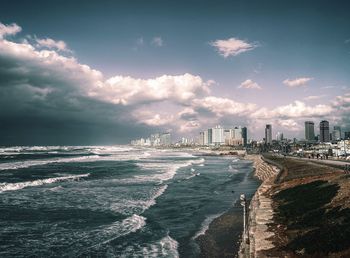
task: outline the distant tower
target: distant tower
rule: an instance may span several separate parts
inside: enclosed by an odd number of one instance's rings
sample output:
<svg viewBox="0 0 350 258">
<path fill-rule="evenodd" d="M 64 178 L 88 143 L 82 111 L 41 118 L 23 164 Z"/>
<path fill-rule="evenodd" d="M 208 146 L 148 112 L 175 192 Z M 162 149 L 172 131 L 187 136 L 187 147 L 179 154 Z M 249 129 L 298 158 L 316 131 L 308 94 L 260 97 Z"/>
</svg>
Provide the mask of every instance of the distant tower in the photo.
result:
<svg viewBox="0 0 350 258">
<path fill-rule="evenodd" d="M 338 141 L 336 140 L 341 140 L 341 130 L 340 126 L 334 126 L 334 129 L 332 135 L 332 140 Z"/>
<path fill-rule="evenodd" d="M 283 133 L 281 132 L 277 132 L 276 136 L 276 140 L 280 142 L 281 141 L 283 141 L 284 137 L 283 138 Z"/>
<path fill-rule="evenodd" d="M 199 138 L 199 145 L 203 146 L 204 144 L 204 138 L 205 140 L 204 136 L 205 138 L 204 132 L 200 132 L 199 135 L 200 133 Z"/>
<path fill-rule="evenodd" d="M 305 140 L 308 141 L 314 141 L 315 139 L 314 126 L 314 122 L 310 121 L 305 121 Z"/>
<path fill-rule="evenodd" d="M 208 132 L 208 145 L 211 145 L 212 143 L 213 130 L 211 128 L 207 130 Z"/>
<path fill-rule="evenodd" d="M 349 140 L 350 138 L 350 131 L 346 132 L 344 134 L 344 139 Z"/>
<path fill-rule="evenodd" d="M 242 131 L 243 145 L 245 148 L 247 145 L 247 128 L 246 127 L 242 127 Z"/>
<path fill-rule="evenodd" d="M 265 138 L 266 144 L 271 145 L 272 143 L 272 126 L 269 124 L 267 124 L 265 130 Z"/>
<path fill-rule="evenodd" d="M 324 120 L 320 122 L 320 142 L 329 142 L 330 140 L 329 126 L 329 122 L 325 120 Z"/>
</svg>

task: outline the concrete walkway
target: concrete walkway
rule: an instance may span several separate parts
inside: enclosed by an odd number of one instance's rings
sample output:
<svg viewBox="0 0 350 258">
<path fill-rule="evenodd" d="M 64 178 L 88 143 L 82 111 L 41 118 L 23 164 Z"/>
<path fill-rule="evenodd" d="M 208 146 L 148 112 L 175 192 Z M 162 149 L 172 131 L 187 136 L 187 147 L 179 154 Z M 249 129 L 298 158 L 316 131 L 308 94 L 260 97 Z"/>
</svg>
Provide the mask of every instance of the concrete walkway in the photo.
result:
<svg viewBox="0 0 350 258">
<path fill-rule="evenodd" d="M 328 160 L 314 159 L 302 158 L 290 156 L 286 156 L 286 158 L 289 158 L 297 160 L 304 160 L 312 162 L 324 164 L 329 165 L 345 167 L 345 165 L 350 165 L 350 162 L 348 161 Z"/>
</svg>

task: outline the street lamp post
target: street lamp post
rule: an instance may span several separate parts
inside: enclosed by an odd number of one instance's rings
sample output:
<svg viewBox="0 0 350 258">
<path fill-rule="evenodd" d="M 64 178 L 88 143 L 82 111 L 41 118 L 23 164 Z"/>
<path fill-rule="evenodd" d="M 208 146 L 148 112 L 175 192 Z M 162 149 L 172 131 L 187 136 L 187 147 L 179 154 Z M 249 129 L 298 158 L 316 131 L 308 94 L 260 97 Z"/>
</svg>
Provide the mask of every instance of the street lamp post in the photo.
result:
<svg viewBox="0 0 350 258">
<path fill-rule="evenodd" d="M 243 236 L 243 240 L 245 243 L 249 243 L 249 239 L 247 225 L 248 227 L 247 220 L 247 203 L 246 198 L 244 194 L 241 194 L 240 197 L 241 204 L 243 207 L 243 229 L 244 227 Z"/>
</svg>

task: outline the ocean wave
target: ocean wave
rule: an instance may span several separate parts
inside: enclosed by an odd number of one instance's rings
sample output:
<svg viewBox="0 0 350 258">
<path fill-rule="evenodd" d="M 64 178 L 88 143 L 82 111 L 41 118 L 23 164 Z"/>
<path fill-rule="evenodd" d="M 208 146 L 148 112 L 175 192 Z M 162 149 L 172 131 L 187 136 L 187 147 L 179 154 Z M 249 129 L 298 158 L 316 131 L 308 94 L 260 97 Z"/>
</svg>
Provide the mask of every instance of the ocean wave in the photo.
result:
<svg viewBox="0 0 350 258">
<path fill-rule="evenodd" d="M 11 170 L 15 169 L 26 168 L 34 166 L 39 166 L 54 163 L 61 163 L 80 162 L 84 162 L 107 161 L 116 161 L 137 160 L 143 157 L 139 154 L 132 154 L 134 155 L 127 154 L 123 154 L 119 155 L 113 154 L 115 155 L 105 155 L 107 156 L 93 155 L 84 156 L 69 158 L 70 157 L 64 158 L 53 158 L 47 159 L 31 160 L 21 161 L 2 163 L 0 165 L 0 170 Z"/>
<path fill-rule="evenodd" d="M 0 192 L 11 191 L 19 190 L 27 187 L 31 187 L 40 186 L 46 184 L 50 184 L 58 182 L 73 180 L 78 180 L 81 178 L 87 177 L 91 174 L 82 174 L 80 175 L 73 175 L 60 177 L 44 179 L 40 179 L 32 181 L 21 182 L 15 183 L 0 183 Z"/>
<path fill-rule="evenodd" d="M 118 202 L 111 205 L 110 209 L 114 211 L 119 213 L 128 215 L 135 212 L 142 213 L 150 207 L 156 204 L 156 199 L 162 195 L 166 190 L 168 186 L 169 185 L 162 185 L 162 186 L 155 188 L 150 192 L 149 197 L 147 200 L 141 200 L 125 199 L 121 200 Z"/>
<path fill-rule="evenodd" d="M 137 231 L 142 228 L 146 225 L 146 218 L 142 216 L 135 214 L 133 214 L 133 215 L 127 218 L 122 221 L 117 221 L 110 225 L 101 229 L 101 228 L 95 230 L 94 234 L 100 241 L 100 242 L 89 247 L 86 249 L 93 249 L 98 246 L 105 245 L 114 240 L 118 238 L 129 234 Z"/>
<path fill-rule="evenodd" d="M 0 166 L 0 170 L 10 170 L 24 168 L 28 168 L 28 167 L 44 165 L 52 163 L 62 163 L 77 162 L 96 161 L 100 159 L 100 156 L 96 155 L 92 155 L 90 156 L 86 156 L 70 158 L 56 158 L 41 160 L 32 160 L 13 162 L 5 163 L 1 163 Z"/>
<path fill-rule="evenodd" d="M 158 241 L 153 243 L 142 245 L 131 245 L 126 247 L 120 257 L 126 258 L 129 257 L 158 257 L 177 258 L 179 257 L 178 248 L 179 243 L 168 235 Z"/>
<path fill-rule="evenodd" d="M 119 221 L 115 222 L 111 225 L 108 226 L 103 229 L 103 234 L 106 235 L 114 235 L 113 239 L 108 239 L 102 243 L 106 243 L 116 238 L 115 236 L 119 237 L 122 236 L 135 232 L 140 229 L 146 225 L 146 218 L 142 216 L 135 214 L 133 214 L 133 215 L 127 218 L 120 222 Z"/>
<path fill-rule="evenodd" d="M 200 230 L 191 238 L 194 240 L 200 236 L 200 235 L 204 235 L 209 228 L 210 225 L 213 220 L 219 217 L 225 213 L 218 213 L 220 214 L 215 214 L 207 216 L 205 220 L 202 222 Z"/>
<path fill-rule="evenodd" d="M 170 164 L 168 163 L 147 163 L 145 162 L 141 163 L 137 163 L 137 165 L 142 168 L 141 169 L 149 171 L 155 171 L 156 173 L 151 174 L 147 173 L 146 175 L 138 175 L 133 177 L 138 181 L 144 182 L 151 181 L 162 182 L 167 181 L 173 178 L 179 169 L 185 167 L 192 165 L 196 165 L 201 164 L 205 162 L 205 161 L 204 157 L 200 159 L 196 159 L 190 160 L 183 162 L 175 162 Z"/>
</svg>

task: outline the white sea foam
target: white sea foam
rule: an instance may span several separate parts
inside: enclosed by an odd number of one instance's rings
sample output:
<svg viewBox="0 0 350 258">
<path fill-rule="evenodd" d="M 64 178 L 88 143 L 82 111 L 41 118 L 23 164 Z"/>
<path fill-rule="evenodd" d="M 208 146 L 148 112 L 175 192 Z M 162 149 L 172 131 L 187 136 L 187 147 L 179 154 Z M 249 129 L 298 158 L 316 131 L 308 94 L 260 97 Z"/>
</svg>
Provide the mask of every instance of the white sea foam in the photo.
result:
<svg viewBox="0 0 350 258">
<path fill-rule="evenodd" d="M 173 178 L 178 170 L 181 168 L 189 166 L 195 164 L 201 164 L 205 162 L 204 158 L 200 158 L 202 159 L 197 159 L 189 160 L 182 162 L 176 162 L 168 163 L 162 162 L 164 163 L 156 162 L 146 162 L 138 163 L 137 165 L 148 172 L 148 171 L 152 171 L 153 173 L 152 174 L 148 173 L 147 174 L 134 176 L 134 180 L 143 182 L 152 181 L 156 181 L 161 182 L 169 180 Z"/>
<path fill-rule="evenodd" d="M 75 180 L 79 180 L 81 178 L 87 177 L 90 175 L 88 174 L 83 174 L 79 175 L 73 175 L 60 177 L 44 179 L 40 179 L 32 181 L 21 182 L 15 183 L 0 183 L 0 192 L 11 191 L 19 190 L 27 187 L 31 187 L 40 186 L 46 184 L 50 184 L 63 181 Z"/>
<path fill-rule="evenodd" d="M 163 185 L 159 187 L 154 189 L 153 190 L 150 194 L 149 198 L 146 200 L 123 199 L 119 200 L 119 202 L 117 202 L 111 205 L 110 209 L 116 212 L 123 214 L 130 214 L 136 212 L 142 213 L 150 207 L 156 204 L 156 199 L 163 194 L 166 190 L 168 186 L 169 185 Z"/>
<path fill-rule="evenodd" d="M 127 218 L 120 222 L 118 221 L 107 227 L 103 229 L 103 233 L 107 235 L 114 235 L 113 239 L 115 239 L 116 237 L 115 236 L 119 237 L 122 236 L 135 232 L 140 229 L 146 225 L 146 218 L 142 216 L 135 214 L 133 214 L 133 215 Z M 108 242 L 112 240 L 112 239 L 107 239 L 109 240 L 103 242 Z"/>
<path fill-rule="evenodd" d="M 196 174 L 193 174 L 189 175 L 189 176 L 184 179 L 187 180 L 188 180 L 196 176 Z"/>
<path fill-rule="evenodd" d="M 131 245 L 127 247 L 123 250 L 123 252 L 120 257 L 126 258 L 127 257 L 158 257 L 177 258 L 179 257 L 178 248 L 179 243 L 168 235 L 167 236 L 154 243 L 143 245 Z"/>
<path fill-rule="evenodd" d="M 224 213 L 220 213 L 218 214 L 210 215 L 206 217 L 206 218 L 202 223 L 200 230 L 196 233 L 192 239 L 195 239 L 199 237 L 200 235 L 204 235 L 209 228 L 210 223 L 215 219 L 221 216 Z"/>
<path fill-rule="evenodd" d="M 13 162 L 1 163 L 0 166 L 0 170 L 11 170 L 15 169 L 26 168 L 34 166 L 39 166 L 54 163 L 61 163 L 80 162 L 84 162 L 107 161 L 114 161 L 133 160 L 137 160 L 143 157 L 141 154 L 120 153 L 120 154 L 109 155 L 105 156 L 93 155 L 76 157 L 70 158 L 71 157 L 63 158 L 55 158 L 35 160 L 29 160 Z"/>
<path fill-rule="evenodd" d="M 100 156 L 96 155 L 93 155 L 89 156 L 85 156 L 70 158 L 57 158 L 38 160 L 29 160 L 16 162 L 2 163 L 0 165 L 0 170 L 10 170 L 24 168 L 28 168 L 28 167 L 44 165 L 52 163 L 59 163 L 80 162 L 86 162 L 90 161 L 90 162 L 99 160 Z"/>
<path fill-rule="evenodd" d="M 102 229 L 97 229 L 95 233 L 93 234 L 97 235 L 101 242 L 89 247 L 89 249 L 93 249 L 94 247 L 106 244 L 122 236 L 124 236 L 137 231 L 146 225 L 146 218 L 142 216 L 135 214 L 133 214 L 133 215 L 127 218 L 120 222 L 120 221 L 115 222 L 112 224 Z"/>
</svg>

